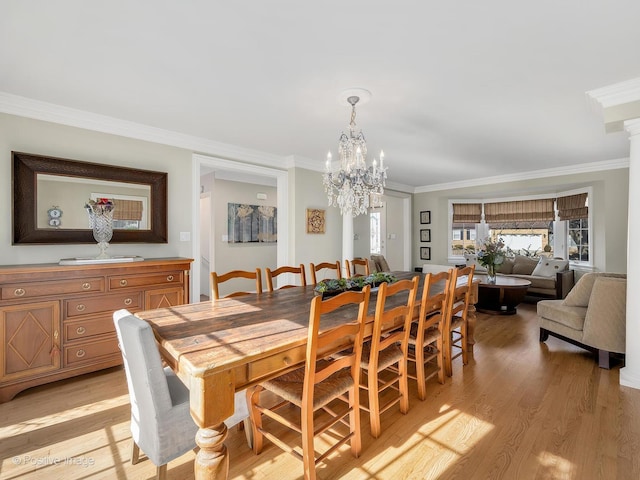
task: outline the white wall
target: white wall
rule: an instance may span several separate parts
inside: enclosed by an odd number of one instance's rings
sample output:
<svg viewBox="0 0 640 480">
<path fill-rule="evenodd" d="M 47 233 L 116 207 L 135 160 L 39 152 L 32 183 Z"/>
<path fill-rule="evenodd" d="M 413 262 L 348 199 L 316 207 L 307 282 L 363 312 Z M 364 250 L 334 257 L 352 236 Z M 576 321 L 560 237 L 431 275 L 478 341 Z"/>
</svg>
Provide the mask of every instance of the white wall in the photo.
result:
<svg viewBox="0 0 640 480">
<path fill-rule="evenodd" d="M 0 247 L 0 264 L 25 264 L 58 262 L 60 258 L 97 255 L 99 249 L 93 244 L 69 245 L 11 245 L 12 220 L 11 151 L 16 151 L 97 163 L 168 172 L 168 244 L 112 244 L 108 252 L 112 255 L 139 255 L 147 258 L 180 256 L 188 258 L 191 254 L 191 242 L 179 242 L 180 231 L 191 232 L 191 218 L 190 214 L 193 195 L 190 178 L 191 166 L 191 152 L 182 149 L 106 134 L 0 113 Z"/>
<path fill-rule="evenodd" d="M 612 170 L 592 172 L 520 181 L 415 194 L 413 208 L 413 254 L 414 264 L 419 265 L 427 262 L 419 260 L 419 228 L 431 228 L 432 263 L 447 264 L 448 212 L 448 200 L 470 198 L 481 199 L 553 193 L 590 186 L 592 187 L 593 194 L 589 201 L 593 214 L 592 237 L 590 247 L 594 257 L 594 268 L 599 271 L 626 272 L 626 251 L 628 199 L 628 168 Z M 419 225 L 419 215 L 422 210 L 431 210 L 431 225 Z"/>
</svg>

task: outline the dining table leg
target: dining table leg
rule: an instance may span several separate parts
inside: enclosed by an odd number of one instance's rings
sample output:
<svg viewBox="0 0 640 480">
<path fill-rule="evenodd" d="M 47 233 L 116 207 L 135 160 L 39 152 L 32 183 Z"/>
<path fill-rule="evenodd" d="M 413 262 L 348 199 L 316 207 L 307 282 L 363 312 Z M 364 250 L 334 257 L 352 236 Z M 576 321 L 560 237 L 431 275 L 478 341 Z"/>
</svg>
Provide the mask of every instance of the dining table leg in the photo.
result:
<svg viewBox="0 0 640 480">
<path fill-rule="evenodd" d="M 222 423 L 212 428 L 200 428 L 196 435 L 196 443 L 200 449 L 197 454 L 194 465 L 194 475 L 196 480 L 225 480 L 228 478 L 229 464 L 229 459 L 226 446 L 223 444 L 228 434 L 226 424 Z"/>
</svg>

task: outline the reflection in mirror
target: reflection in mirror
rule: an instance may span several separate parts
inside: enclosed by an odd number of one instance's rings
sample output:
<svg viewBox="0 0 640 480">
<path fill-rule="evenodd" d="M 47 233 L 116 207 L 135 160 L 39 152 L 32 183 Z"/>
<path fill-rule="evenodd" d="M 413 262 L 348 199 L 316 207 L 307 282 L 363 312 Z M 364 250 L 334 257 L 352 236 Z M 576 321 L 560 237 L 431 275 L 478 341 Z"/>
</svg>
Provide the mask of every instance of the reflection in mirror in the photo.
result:
<svg viewBox="0 0 640 480">
<path fill-rule="evenodd" d="M 112 199 L 115 205 L 113 226 L 114 230 L 120 229 L 137 230 L 149 230 L 150 226 L 149 206 L 151 189 L 149 185 L 117 182 L 46 174 L 37 174 L 37 229 L 89 229 L 89 218 L 84 206 L 89 199 L 106 198 Z"/>
</svg>

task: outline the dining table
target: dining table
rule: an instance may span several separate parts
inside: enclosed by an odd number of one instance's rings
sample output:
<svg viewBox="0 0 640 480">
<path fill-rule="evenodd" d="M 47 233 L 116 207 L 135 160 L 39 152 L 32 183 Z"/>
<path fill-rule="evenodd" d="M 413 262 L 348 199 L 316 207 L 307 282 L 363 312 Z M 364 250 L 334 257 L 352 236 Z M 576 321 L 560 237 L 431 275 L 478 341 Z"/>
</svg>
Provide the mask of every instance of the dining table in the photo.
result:
<svg viewBox="0 0 640 480">
<path fill-rule="evenodd" d="M 305 360 L 310 304 L 316 294 L 313 284 L 242 296 L 138 312 L 134 314 L 151 325 L 162 357 L 190 390 L 190 411 L 199 429 L 196 435 L 196 444 L 200 447 L 194 462 L 194 473 L 197 480 L 227 478 L 229 467 L 228 455 L 224 442 L 228 432 L 223 420 L 234 414 L 234 393 L 304 365 Z M 321 332 L 345 322 L 352 321 L 357 317 L 357 306 L 353 305 L 324 316 Z M 392 272 L 397 279 L 410 279 L 416 276 L 420 277 L 415 312 L 417 318 L 425 273 L 403 272 Z M 365 328 L 365 337 L 371 336 L 376 304 L 376 291 L 372 289 Z M 476 310 L 471 306 L 469 318 L 469 338 L 472 345 Z"/>
</svg>

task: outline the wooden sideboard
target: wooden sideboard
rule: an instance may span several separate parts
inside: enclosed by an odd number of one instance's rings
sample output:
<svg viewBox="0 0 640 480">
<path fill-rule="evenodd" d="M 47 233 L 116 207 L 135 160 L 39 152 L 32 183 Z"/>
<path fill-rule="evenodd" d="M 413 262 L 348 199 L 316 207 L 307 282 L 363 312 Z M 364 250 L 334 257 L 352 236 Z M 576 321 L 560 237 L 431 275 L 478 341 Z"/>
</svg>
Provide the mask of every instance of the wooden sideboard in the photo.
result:
<svg viewBox="0 0 640 480">
<path fill-rule="evenodd" d="M 125 308 L 132 312 L 179 305 L 189 302 L 189 274 L 192 260 L 184 258 L 147 259 L 139 262 L 62 266 L 56 264 L 20 265 L 0 266 L 0 403 L 11 400 L 16 394 L 27 388 L 122 364 L 112 317 L 114 311 Z"/>
</svg>

